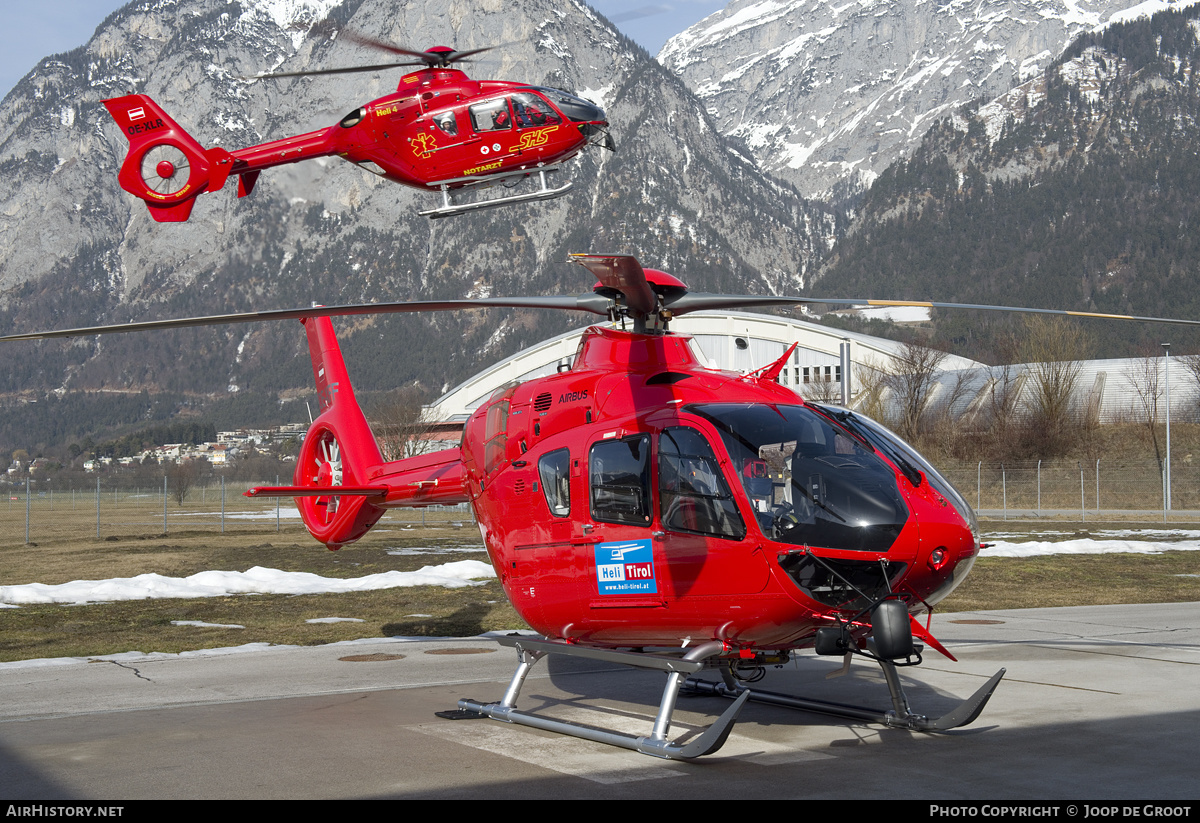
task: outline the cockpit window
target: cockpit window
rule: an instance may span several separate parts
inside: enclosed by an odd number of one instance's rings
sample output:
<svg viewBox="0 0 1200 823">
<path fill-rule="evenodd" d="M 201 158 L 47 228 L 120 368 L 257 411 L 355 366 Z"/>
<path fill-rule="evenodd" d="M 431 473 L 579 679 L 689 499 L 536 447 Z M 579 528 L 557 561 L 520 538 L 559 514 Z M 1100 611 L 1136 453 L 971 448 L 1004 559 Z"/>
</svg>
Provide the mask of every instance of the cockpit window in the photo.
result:
<svg viewBox="0 0 1200 823">
<path fill-rule="evenodd" d="M 711 446 L 697 430 L 684 427 L 666 428 L 660 436 L 658 454 L 661 521 L 666 530 L 711 535 L 741 540 L 745 536 L 746 528 L 723 476 Z"/>
<path fill-rule="evenodd" d="M 894 461 L 903 472 L 916 475 L 918 469 L 936 490 L 951 503 L 967 523 L 978 541 L 979 530 L 975 512 L 955 487 L 911 446 L 893 432 L 871 419 L 847 410 L 821 406 L 817 407 L 836 421 L 856 430 L 877 449 Z M 914 485 L 919 485 L 919 475 Z"/>
<path fill-rule="evenodd" d="M 706 404 L 686 407 L 714 424 L 738 473 L 766 537 L 782 543 L 858 551 L 886 552 L 899 534 L 908 518 L 908 509 L 898 489 L 892 469 L 871 448 L 847 431 L 803 406 L 756 404 Z"/>
</svg>

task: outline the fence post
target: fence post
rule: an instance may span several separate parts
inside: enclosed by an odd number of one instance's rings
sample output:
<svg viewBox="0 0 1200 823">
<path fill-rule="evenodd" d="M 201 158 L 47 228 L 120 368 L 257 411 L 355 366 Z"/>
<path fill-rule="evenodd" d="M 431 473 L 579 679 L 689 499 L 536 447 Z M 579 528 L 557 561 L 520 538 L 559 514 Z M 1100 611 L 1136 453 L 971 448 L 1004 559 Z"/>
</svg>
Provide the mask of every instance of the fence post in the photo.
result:
<svg viewBox="0 0 1200 823">
<path fill-rule="evenodd" d="M 27 477 L 26 484 L 26 502 L 25 537 L 25 543 L 29 544 L 30 520 L 30 478 Z"/>
<path fill-rule="evenodd" d="M 981 507 L 981 469 L 982 461 L 979 461 L 977 468 L 977 503 L 976 510 L 978 511 Z"/>
<path fill-rule="evenodd" d="M 1163 504 L 1163 520 L 1164 524 L 1167 523 L 1168 502 L 1167 475 L 1160 467 L 1160 476 L 1162 488 Z"/>
<path fill-rule="evenodd" d="M 1096 508 L 1097 516 L 1099 515 L 1100 507 L 1100 473 L 1099 469 L 1100 463 L 1100 459 L 1097 459 L 1096 464 L 1096 488 L 1095 492 L 1096 502 Z"/>
<path fill-rule="evenodd" d="M 276 521 L 277 533 L 280 533 L 280 498 L 276 496 Z M 279 486 L 280 481 L 280 477 L 277 473 L 274 485 Z"/>
<path fill-rule="evenodd" d="M 225 482 L 223 474 L 221 477 L 220 489 L 221 497 L 221 507 L 220 530 L 223 535 L 225 531 Z"/>
<path fill-rule="evenodd" d="M 163 532 L 165 535 L 168 531 L 167 516 L 167 477 L 164 473 L 163 484 Z"/>
<path fill-rule="evenodd" d="M 1086 522 L 1085 488 L 1084 479 L 1084 472 L 1081 463 L 1078 464 L 1080 470 L 1081 492 L 1081 518 L 1082 522 Z"/>
<path fill-rule="evenodd" d="M 1007 521 L 1007 507 L 1006 484 L 1006 470 L 1004 465 L 1002 462 L 1002 495 L 1003 519 Z"/>
<path fill-rule="evenodd" d="M 100 539 L 101 529 L 101 499 L 100 478 L 98 475 L 96 486 L 96 517 L 97 539 Z"/>
<path fill-rule="evenodd" d="M 1039 518 L 1041 513 L 1041 460 L 1039 460 L 1037 466 L 1037 511 Z"/>
</svg>

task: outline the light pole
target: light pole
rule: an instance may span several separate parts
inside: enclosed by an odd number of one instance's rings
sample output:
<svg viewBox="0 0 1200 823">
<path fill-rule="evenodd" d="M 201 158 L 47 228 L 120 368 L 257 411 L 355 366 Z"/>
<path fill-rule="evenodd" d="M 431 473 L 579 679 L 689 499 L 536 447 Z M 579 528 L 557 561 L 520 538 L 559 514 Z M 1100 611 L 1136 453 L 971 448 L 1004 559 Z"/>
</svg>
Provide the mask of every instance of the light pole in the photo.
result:
<svg viewBox="0 0 1200 823">
<path fill-rule="evenodd" d="M 1170 390 L 1169 369 L 1170 365 L 1169 354 L 1170 343 L 1161 343 L 1164 352 L 1165 374 L 1165 401 L 1166 409 L 1165 413 L 1166 429 L 1165 440 L 1166 452 L 1165 475 L 1165 506 L 1167 511 L 1171 511 L 1171 452 L 1170 429 Z"/>
</svg>

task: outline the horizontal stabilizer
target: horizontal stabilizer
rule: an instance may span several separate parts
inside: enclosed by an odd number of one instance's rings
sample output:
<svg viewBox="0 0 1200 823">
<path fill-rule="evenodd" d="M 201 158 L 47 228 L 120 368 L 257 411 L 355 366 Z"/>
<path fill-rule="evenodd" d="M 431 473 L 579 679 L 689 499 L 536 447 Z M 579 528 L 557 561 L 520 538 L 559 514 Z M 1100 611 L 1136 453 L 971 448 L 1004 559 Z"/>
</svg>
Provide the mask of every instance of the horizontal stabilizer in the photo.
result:
<svg viewBox="0 0 1200 823">
<path fill-rule="evenodd" d="M 389 487 L 383 486 L 265 486 L 252 488 L 243 493 L 247 497 L 263 498 L 351 496 L 374 497 L 384 497 L 387 493 Z"/>
</svg>

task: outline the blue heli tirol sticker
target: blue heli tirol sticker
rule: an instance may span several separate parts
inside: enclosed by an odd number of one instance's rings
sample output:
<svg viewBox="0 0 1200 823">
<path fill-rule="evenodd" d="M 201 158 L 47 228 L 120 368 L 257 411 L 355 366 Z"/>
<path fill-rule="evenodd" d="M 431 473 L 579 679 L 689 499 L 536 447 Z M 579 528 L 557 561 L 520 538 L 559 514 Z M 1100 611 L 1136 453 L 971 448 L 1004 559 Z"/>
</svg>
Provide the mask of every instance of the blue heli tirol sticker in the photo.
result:
<svg viewBox="0 0 1200 823">
<path fill-rule="evenodd" d="M 654 569 L 651 539 L 601 543 L 594 545 L 598 590 L 600 595 L 617 595 L 658 593 Z"/>
</svg>

